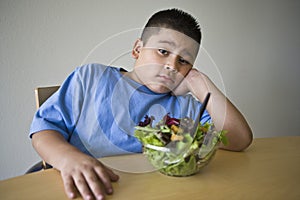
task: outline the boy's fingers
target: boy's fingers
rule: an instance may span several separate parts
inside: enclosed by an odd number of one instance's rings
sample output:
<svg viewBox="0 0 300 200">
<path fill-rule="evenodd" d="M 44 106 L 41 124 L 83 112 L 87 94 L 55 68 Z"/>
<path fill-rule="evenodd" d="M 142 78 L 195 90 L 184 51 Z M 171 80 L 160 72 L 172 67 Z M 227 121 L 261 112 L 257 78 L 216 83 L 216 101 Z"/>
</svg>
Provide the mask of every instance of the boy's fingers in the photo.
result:
<svg viewBox="0 0 300 200">
<path fill-rule="evenodd" d="M 111 181 L 116 181 L 120 178 L 113 171 L 107 168 L 100 162 L 96 162 L 91 166 L 87 166 L 81 170 L 71 170 L 72 172 L 67 171 L 67 172 L 61 171 L 61 175 L 63 179 L 66 195 L 70 198 L 76 198 L 80 194 L 83 199 L 104 199 L 105 194 L 112 194 L 113 192 Z"/>
<path fill-rule="evenodd" d="M 90 173 L 85 174 L 85 178 L 91 191 L 96 199 L 104 199 L 105 193 L 102 188 L 103 187 L 102 184 L 103 181 L 99 179 L 98 175 L 93 171 L 88 172 Z"/>
<path fill-rule="evenodd" d="M 76 186 L 83 199 L 90 200 L 88 199 L 93 199 L 94 196 L 91 191 L 89 187 L 87 182 L 82 174 L 77 174 L 73 176 L 73 179 Z"/>
<path fill-rule="evenodd" d="M 111 181 L 115 181 L 114 182 L 119 180 L 119 176 L 116 174 L 110 169 L 106 167 L 106 169 Z"/>
<path fill-rule="evenodd" d="M 95 172 L 96 172 L 104 187 L 107 194 L 112 194 L 113 192 L 113 190 L 111 182 L 111 178 L 107 169 L 105 169 L 107 168 L 103 166 L 101 167 L 97 167 L 95 168 Z"/>
<path fill-rule="evenodd" d="M 74 184 L 73 179 L 71 176 L 66 175 L 62 174 L 62 177 L 64 185 L 65 192 L 68 197 L 68 198 L 72 199 L 77 197 L 77 190 Z"/>
</svg>

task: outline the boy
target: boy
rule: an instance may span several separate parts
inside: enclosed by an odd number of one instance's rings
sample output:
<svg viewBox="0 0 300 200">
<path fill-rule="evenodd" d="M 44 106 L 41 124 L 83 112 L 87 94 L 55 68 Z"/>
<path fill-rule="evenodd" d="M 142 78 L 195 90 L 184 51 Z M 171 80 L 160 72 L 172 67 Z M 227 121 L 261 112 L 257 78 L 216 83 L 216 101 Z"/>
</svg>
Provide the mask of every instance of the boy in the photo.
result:
<svg viewBox="0 0 300 200">
<path fill-rule="evenodd" d="M 229 145 L 221 148 L 236 151 L 240 151 L 248 147 L 252 140 L 252 133 L 244 117 L 204 74 L 192 68 L 200 46 L 201 34 L 199 26 L 195 19 L 185 12 L 175 9 L 159 11 L 150 18 L 143 31 L 141 38 L 136 41 L 131 54 L 136 61 L 132 71 L 128 72 L 123 69 L 96 64 L 87 65 L 76 69 L 65 81 L 57 92 L 43 104 L 34 117 L 30 133 L 34 147 L 43 159 L 61 172 L 66 193 L 70 199 L 76 197 L 76 190 L 80 193 L 84 199 L 103 199 L 105 194 L 112 194 L 112 188 L 111 181 L 117 181 L 118 177 L 114 172 L 107 168 L 95 158 L 104 156 L 143 151 L 139 141 L 132 135 L 134 128 L 145 115 L 154 116 L 158 120 L 167 113 L 177 118 L 189 116 L 196 119 L 201 104 L 207 93 L 211 92 L 211 97 L 205 113 L 200 122 L 213 120 L 216 128 L 228 130 Z"/>
</svg>

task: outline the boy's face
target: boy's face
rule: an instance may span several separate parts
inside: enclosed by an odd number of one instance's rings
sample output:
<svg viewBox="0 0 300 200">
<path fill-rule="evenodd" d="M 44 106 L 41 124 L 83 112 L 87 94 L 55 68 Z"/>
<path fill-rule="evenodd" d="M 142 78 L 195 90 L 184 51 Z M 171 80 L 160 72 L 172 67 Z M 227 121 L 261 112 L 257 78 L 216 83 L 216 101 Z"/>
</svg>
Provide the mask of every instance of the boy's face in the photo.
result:
<svg viewBox="0 0 300 200">
<path fill-rule="evenodd" d="M 136 81 L 146 86 L 154 92 L 159 93 L 165 93 L 174 90 L 188 73 L 191 69 L 196 58 L 199 48 L 199 44 L 191 38 L 177 31 L 169 29 L 160 28 L 151 36 L 147 40 L 146 44 L 139 40 L 136 41 L 132 54 L 136 60 L 133 72 L 132 78 Z"/>
</svg>

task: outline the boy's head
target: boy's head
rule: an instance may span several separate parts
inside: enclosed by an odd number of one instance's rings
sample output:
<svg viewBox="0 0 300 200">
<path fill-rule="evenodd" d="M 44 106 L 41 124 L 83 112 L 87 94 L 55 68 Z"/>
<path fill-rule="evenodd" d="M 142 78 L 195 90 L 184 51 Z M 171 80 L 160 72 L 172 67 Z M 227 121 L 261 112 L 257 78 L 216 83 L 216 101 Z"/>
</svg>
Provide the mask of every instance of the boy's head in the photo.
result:
<svg viewBox="0 0 300 200">
<path fill-rule="evenodd" d="M 132 52 L 132 56 L 136 59 L 134 69 L 130 75 L 132 79 L 144 85 L 145 85 L 153 91 L 159 93 L 164 93 L 172 91 L 177 87 L 192 68 L 198 53 L 200 46 L 201 34 L 199 26 L 195 19 L 190 15 L 182 11 L 175 9 L 165 10 L 155 13 L 149 20 L 143 30 L 142 37 L 135 42 Z"/>
<path fill-rule="evenodd" d="M 154 29 L 149 29 L 149 27 L 162 28 L 171 29 L 180 32 L 189 37 L 193 39 L 198 43 L 200 44 L 201 42 L 201 32 L 200 27 L 198 23 L 194 17 L 187 13 L 181 10 L 177 9 L 173 9 L 163 10 L 158 12 L 151 16 L 147 23 L 146 24 L 144 29 L 142 33 L 141 40 L 145 43 L 148 41 L 149 37 L 150 37 L 154 34 L 153 31 L 149 31 L 147 30 L 152 30 Z M 160 29 L 155 29 L 158 30 Z"/>
</svg>

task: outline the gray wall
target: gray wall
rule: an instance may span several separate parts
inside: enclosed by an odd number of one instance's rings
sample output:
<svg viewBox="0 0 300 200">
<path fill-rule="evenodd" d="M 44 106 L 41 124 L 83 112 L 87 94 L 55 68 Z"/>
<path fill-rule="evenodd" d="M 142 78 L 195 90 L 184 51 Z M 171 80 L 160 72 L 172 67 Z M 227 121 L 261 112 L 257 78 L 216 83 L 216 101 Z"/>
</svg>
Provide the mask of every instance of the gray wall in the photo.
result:
<svg viewBox="0 0 300 200">
<path fill-rule="evenodd" d="M 166 1 L 77 1 L 71 0 L 35 1 L 31 0 L 21 1 L 1 0 L 0 5 L 0 84 L 1 88 L 0 109 L 0 126 L 1 132 L 0 143 L 0 180 L 23 174 L 28 167 L 40 159 L 32 147 L 28 136 L 28 132 L 32 117 L 35 111 L 34 88 L 40 86 L 61 84 L 64 79 L 75 67 L 87 62 L 93 61 L 117 64 L 124 62 L 130 69 L 132 61 L 128 53 L 138 32 L 130 29 L 140 28 L 145 24 L 145 20 L 154 12 L 163 8 L 178 7 L 190 12 L 201 22 L 203 33 L 203 46 L 215 63 L 220 76 L 212 75 L 224 90 L 229 97 L 243 113 L 252 127 L 255 137 L 268 137 L 290 135 L 300 135 L 300 108 L 299 93 L 300 33 L 299 23 L 300 15 L 300 1 L 284 0 L 248 0 Z M 97 49 L 90 54 L 91 50 L 99 45 Z"/>
</svg>

